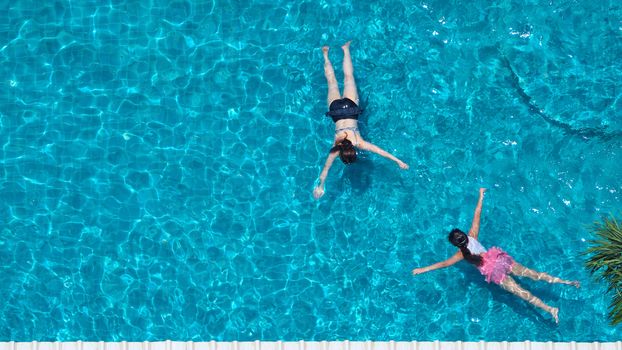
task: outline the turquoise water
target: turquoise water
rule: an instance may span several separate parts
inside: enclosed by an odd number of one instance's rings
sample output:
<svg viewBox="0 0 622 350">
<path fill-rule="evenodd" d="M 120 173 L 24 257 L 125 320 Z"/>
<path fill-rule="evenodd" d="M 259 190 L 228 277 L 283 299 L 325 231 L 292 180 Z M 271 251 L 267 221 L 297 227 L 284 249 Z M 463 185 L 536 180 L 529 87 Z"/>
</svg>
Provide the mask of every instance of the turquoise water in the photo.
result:
<svg viewBox="0 0 622 350">
<path fill-rule="evenodd" d="M 620 341 L 621 334 L 607 324 L 605 286 L 592 280 L 581 264 L 591 236 L 586 225 L 622 208 L 622 91 L 622 7 L 615 1 L 503 1 L 491 6 L 488 1 L 397 1 L 386 4 L 363 1 L 12 1 L 0 0 L 0 18 L 0 299 L 0 340 L 388 340 L 491 340 Z M 490 284 L 465 263 L 416 277 L 409 275 L 412 268 L 444 259 L 454 252 L 445 235 L 454 226 L 468 229 L 480 185 L 490 188 L 483 209 L 481 242 L 501 246 L 526 266 L 583 282 L 581 290 L 521 280 L 524 286 L 561 311 L 558 327 L 543 313 Z M 331 142 L 334 125 L 324 117 L 326 90 L 320 46 L 331 45 L 331 57 L 341 81 L 341 44 L 351 39 L 356 79 L 367 109 L 360 122 L 363 136 L 411 164 L 408 172 L 375 155 L 363 154 L 361 161 L 347 168 L 336 163 L 328 178 L 325 197 L 316 202 L 310 196 Z"/>
</svg>

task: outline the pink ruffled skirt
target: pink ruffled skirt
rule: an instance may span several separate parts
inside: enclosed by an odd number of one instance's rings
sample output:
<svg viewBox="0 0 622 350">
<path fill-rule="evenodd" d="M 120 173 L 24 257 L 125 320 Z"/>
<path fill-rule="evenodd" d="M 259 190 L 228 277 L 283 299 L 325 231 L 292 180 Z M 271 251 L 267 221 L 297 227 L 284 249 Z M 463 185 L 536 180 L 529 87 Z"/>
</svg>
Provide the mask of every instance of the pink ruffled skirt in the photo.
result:
<svg viewBox="0 0 622 350">
<path fill-rule="evenodd" d="M 478 268 L 481 274 L 485 276 L 488 283 L 493 282 L 496 284 L 500 284 L 510 272 L 515 262 L 514 259 L 501 249 L 497 247 L 491 247 L 488 251 L 481 255 L 483 259 L 482 264 Z"/>
</svg>

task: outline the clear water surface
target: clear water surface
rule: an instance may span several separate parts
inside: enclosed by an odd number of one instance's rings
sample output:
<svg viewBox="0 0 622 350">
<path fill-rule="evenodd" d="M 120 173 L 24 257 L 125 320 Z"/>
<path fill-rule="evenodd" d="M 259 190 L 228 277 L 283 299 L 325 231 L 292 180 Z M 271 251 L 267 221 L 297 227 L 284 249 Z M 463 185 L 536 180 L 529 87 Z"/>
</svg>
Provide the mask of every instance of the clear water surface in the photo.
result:
<svg viewBox="0 0 622 350">
<path fill-rule="evenodd" d="M 583 266 L 589 223 L 622 209 L 622 91 L 622 8 L 618 1 L 274 1 L 212 1 L 160 0 L 54 1 L 0 0 L 0 37 L 0 340 L 370 340 L 471 340 L 610 341 L 622 339 L 605 318 L 608 299 L 603 285 L 592 280 Z M 454 226 L 468 228 L 480 185 L 490 188 L 483 212 L 481 242 L 502 247 L 525 265 L 584 283 L 581 289 L 521 281 L 546 302 L 561 308 L 559 327 L 537 310 L 484 280 L 466 263 L 413 278 L 410 269 L 446 258 L 453 252 L 445 233 Z M 310 194 L 331 143 L 333 123 L 324 117 L 326 90 L 320 46 L 327 44 L 341 80 L 341 44 L 351 39 L 356 78 L 367 110 L 360 120 L 363 136 L 408 162 L 411 170 L 401 171 L 393 163 L 370 154 L 348 169 L 338 163 L 330 173 L 325 197 L 316 203 Z"/>
</svg>

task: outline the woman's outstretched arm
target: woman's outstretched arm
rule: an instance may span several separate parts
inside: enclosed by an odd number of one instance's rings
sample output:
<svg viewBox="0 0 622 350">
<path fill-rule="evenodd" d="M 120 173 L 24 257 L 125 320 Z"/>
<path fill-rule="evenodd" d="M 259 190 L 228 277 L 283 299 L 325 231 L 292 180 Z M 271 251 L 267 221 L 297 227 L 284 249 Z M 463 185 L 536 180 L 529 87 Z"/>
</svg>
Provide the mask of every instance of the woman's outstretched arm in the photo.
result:
<svg viewBox="0 0 622 350">
<path fill-rule="evenodd" d="M 468 235 L 477 239 L 478 237 L 480 225 L 480 219 L 482 207 L 483 203 L 484 195 L 486 188 L 480 188 L 479 191 L 479 197 L 477 205 L 475 209 L 474 215 L 471 227 L 469 231 Z"/>
<path fill-rule="evenodd" d="M 326 160 L 324 167 L 320 175 L 318 184 L 313 191 L 313 195 L 315 199 L 318 199 L 324 195 L 324 184 L 330 168 L 332 165 L 335 159 L 338 155 L 338 152 L 330 152 Z"/>
<path fill-rule="evenodd" d="M 412 272 L 413 275 L 417 275 L 420 274 L 434 270 L 447 267 L 452 265 L 458 262 L 463 259 L 463 255 L 459 250 L 458 252 L 448 259 L 444 261 L 433 264 L 425 267 L 413 269 Z"/>
<path fill-rule="evenodd" d="M 392 160 L 397 163 L 400 168 L 403 169 L 407 169 L 409 168 L 408 164 L 405 163 L 390 153 L 373 144 L 366 141 L 361 140 L 358 147 L 362 149 L 370 151 Z"/>
</svg>

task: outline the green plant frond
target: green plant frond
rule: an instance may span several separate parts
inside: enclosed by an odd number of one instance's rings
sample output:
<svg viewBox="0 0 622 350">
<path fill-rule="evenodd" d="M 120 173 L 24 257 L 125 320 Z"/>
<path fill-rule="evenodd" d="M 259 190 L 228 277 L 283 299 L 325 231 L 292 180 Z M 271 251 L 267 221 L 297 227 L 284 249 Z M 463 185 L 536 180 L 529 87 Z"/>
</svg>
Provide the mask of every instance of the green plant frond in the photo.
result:
<svg viewBox="0 0 622 350">
<path fill-rule="evenodd" d="M 607 283 L 607 292 L 612 294 L 611 302 L 608 312 L 609 318 L 612 325 L 616 325 L 622 323 L 622 228 L 612 215 L 610 218 L 605 218 L 592 224 L 590 230 L 594 235 L 596 239 L 588 241 L 589 247 L 581 254 L 587 257 L 584 263 L 586 267 L 594 277 Z"/>
<path fill-rule="evenodd" d="M 604 254 L 614 254 L 615 252 L 619 252 L 622 248 L 622 244 L 618 246 L 611 245 L 609 242 L 598 242 L 594 243 L 591 243 L 593 246 L 587 249 L 585 253 L 587 254 L 591 254 L 595 255 L 589 259 L 596 259 Z"/>
<path fill-rule="evenodd" d="M 612 244 L 615 248 L 616 246 L 618 247 L 622 246 L 622 238 L 613 237 L 612 236 L 610 240 L 611 246 Z"/>
<path fill-rule="evenodd" d="M 611 324 L 615 326 L 616 325 L 622 322 L 622 295 L 620 291 L 618 290 L 615 294 L 610 305 L 609 312 L 609 317 L 611 321 Z"/>
<path fill-rule="evenodd" d="M 593 223 L 590 229 L 592 231 L 597 233 L 603 231 L 612 231 L 620 233 L 622 233 L 622 228 L 618 223 L 616 218 L 612 216 L 608 218 L 606 217 L 601 220 L 602 221 L 597 221 Z"/>
<path fill-rule="evenodd" d="M 604 267 L 607 267 L 612 270 L 615 271 L 615 266 L 619 266 L 622 262 L 622 257 L 616 258 L 612 257 L 608 257 L 600 260 L 598 263 Z"/>
<path fill-rule="evenodd" d="M 600 226 L 599 231 L 600 233 L 613 234 L 618 236 L 622 235 L 622 229 L 615 220 L 611 221 L 606 220 L 604 224 L 605 225 Z"/>
<path fill-rule="evenodd" d="M 614 231 L 620 234 L 622 234 L 622 227 L 618 224 L 616 219 L 613 217 L 610 218 L 612 219 L 606 219 L 604 220 L 604 224 L 605 228 L 611 231 Z"/>
<path fill-rule="evenodd" d="M 620 271 L 619 270 L 615 270 L 608 268 L 605 272 L 609 279 L 610 278 L 620 278 L 621 274 L 622 275 Z"/>
<path fill-rule="evenodd" d="M 622 236 L 622 229 L 616 224 L 611 223 L 595 228 L 595 232 L 598 236 L 602 238 L 606 238 L 613 237 L 618 238 Z"/>
<path fill-rule="evenodd" d="M 618 275 L 614 275 L 614 276 L 610 278 L 609 283 L 610 289 L 613 288 L 621 288 L 622 286 L 622 276 Z"/>
<path fill-rule="evenodd" d="M 603 276 L 611 282 L 610 284 L 616 284 L 613 282 L 619 282 L 620 278 L 619 274 L 615 273 L 603 273 Z"/>
<path fill-rule="evenodd" d="M 609 285 L 607 289 L 607 293 L 616 293 L 614 292 L 618 291 L 619 287 L 618 286 L 610 285 Z M 621 307 L 622 309 L 622 306 Z"/>
<path fill-rule="evenodd" d="M 598 261 L 591 262 L 589 261 L 585 263 L 585 266 L 593 272 L 597 270 L 604 270 L 604 274 L 613 274 L 622 273 L 621 270 L 614 268 L 622 263 L 622 262 L 615 260 L 602 260 Z"/>
<path fill-rule="evenodd" d="M 612 311 L 618 312 L 622 312 L 622 295 L 621 297 L 620 292 L 619 290 L 614 293 L 613 302 L 610 306 Z"/>
<path fill-rule="evenodd" d="M 605 219 L 603 224 L 595 228 L 596 234 L 601 237 L 607 239 L 615 239 L 619 240 L 622 236 L 622 227 L 620 227 L 615 219 Z"/>
<path fill-rule="evenodd" d="M 603 248 L 595 249 L 589 252 L 595 254 L 590 259 L 592 260 L 601 258 L 604 255 L 610 254 L 615 252 L 615 251 L 619 249 L 620 248 L 607 247 Z M 607 244 L 602 242 L 600 247 L 602 247 L 602 244 Z"/>
<path fill-rule="evenodd" d="M 600 262 L 607 259 L 611 259 L 615 261 L 616 260 L 615 258 L 616 252 L 617 251 L 614 250 L 610 251 L 600 251 L 587 260 L 589 261 Z"/>
<path fill-rule="evenodd" d="M 620 245 L 616 237 L 615 237 L 607 236 L 609 237 L 604 237 L 604 238 L 600 240 L 595 240 L 589 242 L 593 243 L 596 243 L 602 245 L 602 247 L 615 247 Z"/>
</svg>

